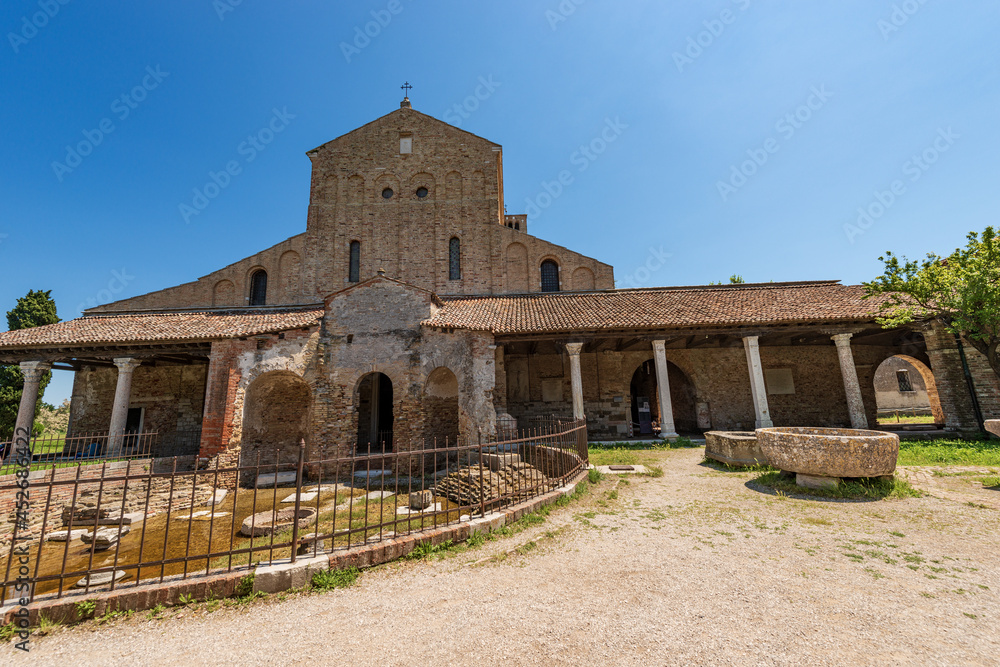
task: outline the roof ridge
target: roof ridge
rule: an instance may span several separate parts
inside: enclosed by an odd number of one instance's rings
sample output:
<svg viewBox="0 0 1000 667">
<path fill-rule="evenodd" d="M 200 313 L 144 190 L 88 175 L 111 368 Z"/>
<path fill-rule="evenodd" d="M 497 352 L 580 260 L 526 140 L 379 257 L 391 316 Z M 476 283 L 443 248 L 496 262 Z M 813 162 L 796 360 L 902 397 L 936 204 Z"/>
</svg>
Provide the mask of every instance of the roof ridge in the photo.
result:
<svg viewBox="0 0 1000 667">
<path fill-rule="evenodd" d="M 775 282 L 763 283 L 742 283 L 718 285 L 660 286 L 595 290 L 515 293 L 500 294 L 450 295 L 438 295 L 443 301 L 460 300 L 513 298 L 566 297 L 599 294 L 606 295 L 622 293 L 630 293 L 686 291 L 722 291 L 756 289 L 779 289 L 829 286 L 852 287 L 852 285 L 843 285 L 839 279 L 832 280 Z"/>
</svg>

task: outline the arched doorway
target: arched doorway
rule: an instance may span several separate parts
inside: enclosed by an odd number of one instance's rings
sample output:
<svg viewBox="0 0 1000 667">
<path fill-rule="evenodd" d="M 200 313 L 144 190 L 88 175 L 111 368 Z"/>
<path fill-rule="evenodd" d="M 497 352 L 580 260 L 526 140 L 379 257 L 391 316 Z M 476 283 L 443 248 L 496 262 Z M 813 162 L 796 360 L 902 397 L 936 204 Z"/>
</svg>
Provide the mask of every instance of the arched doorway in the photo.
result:
<svg viewBox="0 0 1000 667">
<path fill-rule="evenodd" d="M 254 466 L 259 458 L 261 464 L 296 463 L 299 443 L 304 439 L 308 439 L 309 415 L 311 404 L 311 389 L 305 381 L 294 373 L 283 371 L 276 371 L 263 374 L 254 380 L 248 388 L 244 399 L 241 464 Z"/>
<path fill-rule="evenodd" d="M 390 378 L 382 373 L 375 372 L 365 375 L 359 383 L 357 396 L 358 416 L 358 425 L 357 454 L 388 452 L 393 450 L 393 387 Z"/>
<path fill-rule="evenodd" d="M 643 428 L 645 417 L 643 408 L 648 404 L 648 420 L 655 425 L 660 423 L 658 389 L 654 361 L 650 359 L 642 363 L 633 374 L 630 385 L 631 403 L 631 414 L 634 435 L 644 435 L 648 434 Z M 681 434 L 691 434 L 699 432 L 696 407 L 696 394 L 694 385 L 690 379 L 678 366 L 668 361 L 668 379 L 670 387 L 671 401 L 675 430 Z"/>
<path fill-rule="evenodd" d="M 454 373 L 446 367 L 438 367 L 429 374 L 426 382 L 424 396 L 425 424 L 425 437 L 429 446 L 453 446 L 459 437 L 459 419 L 458 380 Z"/>
<path fill-rule="evenodd" d="M 945 417 L 941 406 L 933 373 L 928 366 L 915 357 L 900 354 L 886 358 L 876 369 L 873 380 L 880 424 L 890 426 L 894 423 L 900 423 L 905 419 L 911 422 L 944 425 Z"/>
</svg>

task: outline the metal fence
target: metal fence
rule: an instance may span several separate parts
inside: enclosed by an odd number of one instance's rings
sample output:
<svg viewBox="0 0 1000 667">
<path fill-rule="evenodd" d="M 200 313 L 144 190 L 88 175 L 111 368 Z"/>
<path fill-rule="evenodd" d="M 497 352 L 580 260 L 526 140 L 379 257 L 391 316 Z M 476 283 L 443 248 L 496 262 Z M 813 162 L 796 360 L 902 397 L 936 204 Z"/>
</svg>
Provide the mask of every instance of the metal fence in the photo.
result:
<svg viewBox="0 0 1000 667">
<path fill-rule="evenodd" d="M 75 433 L 69 436 L 58 434 L 45 434 L 30 439 L 32 470 L 62 465 L 70 465 L 79 461 L 125 460 L 189 455 L 198 453 L 200 442 L 200 431 L 192 431 L 161 433 L 155 432 L 129 433 L 123 434 L 120 448 L 110 447 L 108 431 L 97 432 Z M 12 439 L 0 442 L 0 475 L 11 474 L 16 471 L 10 456 L 13 450 Z"/>
<path fill-rule="evenodd" d="M 3 575 L 0 604 L 12 597 L 15 585 L 28 582 L 31 596 L 62 596 L 73 588 L 104 590 L 225 571 L 262 562 L 316 555 L 463 521 L 545 493 L 560 486 L 587 466 L 586 423 L 552 418 L 492 437 L 481 436 L 474 441 L 443 442 L 443 446 L 340 458 L 307 457 L 305 443 L 296 448 L 295 463 L 260 463 L 260 453 L 252 464 L 222 465 L 182 471 L 179 458 L 87 464 L 52 470 L 44 481 L 29 484 L 32 524 L 15 524 L 0 570 Z M 0 497 L 17 489 L 0 487 Z"/>
</svg>

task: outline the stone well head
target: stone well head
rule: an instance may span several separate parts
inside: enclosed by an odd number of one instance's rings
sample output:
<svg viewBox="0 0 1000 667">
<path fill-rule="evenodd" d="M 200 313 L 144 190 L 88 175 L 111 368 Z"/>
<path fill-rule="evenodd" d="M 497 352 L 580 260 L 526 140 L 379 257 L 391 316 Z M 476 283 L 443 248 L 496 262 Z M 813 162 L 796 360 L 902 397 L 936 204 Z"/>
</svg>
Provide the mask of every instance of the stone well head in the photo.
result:
<svg viewBox="0 0 1000 667">
<path fill-rule="evenodd" d="M 784 471 L 820 477 L 875 477 L 891 475 L 895 470 L 899 448 L 899 439 L 896 434 L 879 431 L 832 428 L 790 427 L 775 427 L 756 430 L 757 441 L 762 453 L 770 465 Z"/>
</svg>

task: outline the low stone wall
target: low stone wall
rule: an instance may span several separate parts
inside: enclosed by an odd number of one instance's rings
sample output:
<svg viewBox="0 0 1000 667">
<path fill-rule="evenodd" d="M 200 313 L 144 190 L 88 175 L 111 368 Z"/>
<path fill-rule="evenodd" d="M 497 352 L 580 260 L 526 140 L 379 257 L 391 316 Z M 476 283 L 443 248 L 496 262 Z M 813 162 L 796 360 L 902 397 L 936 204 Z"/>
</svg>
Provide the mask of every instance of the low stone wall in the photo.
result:
<svg viewBox="0 0 1000 667">
<path fill-rule="evenodd" d="M 756 433 L 752 431 L 710 431 L 705 433 L 706 444 L 705 457 L 733 466 L 744 466 L 765 465 L 767 462 L 757 443 Z"/>
<path fill-rule="evenodd" d="M 559 477 L 570 472 L 577 466 L 585 465 L 575 452 L 554 447 L 535 445 L 520 445 L 518 451 L 522 460 L 538 469 L 547 477 Z"/>
<path fill-rule="evenodd" d="M 79 507 L 96 507 L 99 495 L 101 508 L 116 512 L 130 513 L 141 511 L 153 513 L 205 504 L 214 494 L 214 473 L 209 470 L 200 475 L 195 486 L 189 473 L 177 478 L 171 498 L 170 477 L 149 477 L 150 472 L 171 472 L 174 459 L 140 459 L 33 471 L 29 475 L 29 498 L 30 502 L 28 532 L 19 531 L 19 536 L 40 537 L 43 521 L 47 532 L 61 528 L 64 511 L 72 505 Z M 0 544 L 9 544 L 12 537 L 16 516 L 17 490 L 14 474 L 0 477 Z M 194 457 L 178 458 L 180 472 L 194 465 Z"/>
<path fill-rule="evenodd" d="M 408 555 L 420 544 L 438 545 L 449 541 L 461 543 L 473 535 L 494 531 L 573 492 L 577 483 L 587 475 L 584 469 L 564 486 L 543 495 L 472 521 L 424 531 L 311 558 L 300 558 L 293 564 L 289 562 L 240 569 L 229 572 L 187 578 L 169 577 L 163 581 L 139 586 L 126 584 L 114 591 L 66 594 L 61 598 L 44 598 L 36 600 L 27 607 L 30 625 L 37 625 L 39 614 L 60 623 L 71 623 L 82 620 L 76 602 L 93 599 L 96 605 L 92 616 L 99 617 L 110 611 L 142 611 L 160 605 L 171 606 L 179 604 L 182 596 L 201 601 L 210 597 L 221 598 L 235 596 L 238 583 L 249 574 L 254 573 L 254 591 L 273 593 L 301 587 L 309 583 L 313 572 L 327 569 L 366 568 L 389 562 Z M 20 607 L 12 606 L 3 611 L 2 624 L 11 623 Z"/>
</svg>

